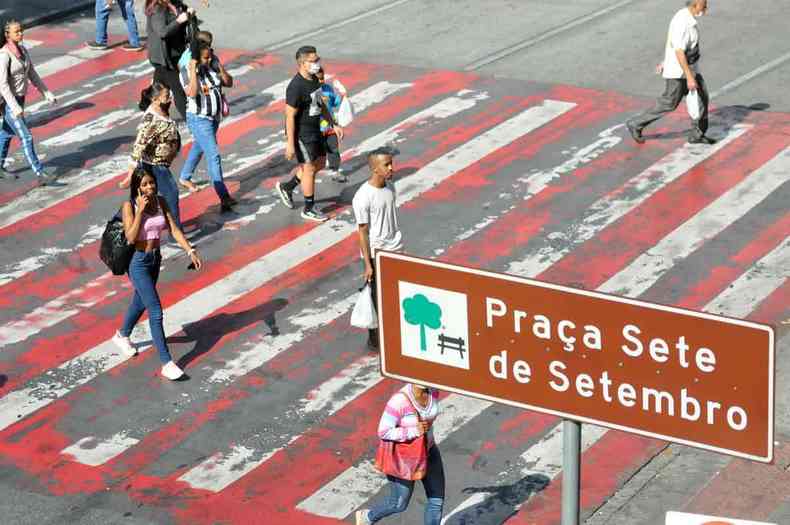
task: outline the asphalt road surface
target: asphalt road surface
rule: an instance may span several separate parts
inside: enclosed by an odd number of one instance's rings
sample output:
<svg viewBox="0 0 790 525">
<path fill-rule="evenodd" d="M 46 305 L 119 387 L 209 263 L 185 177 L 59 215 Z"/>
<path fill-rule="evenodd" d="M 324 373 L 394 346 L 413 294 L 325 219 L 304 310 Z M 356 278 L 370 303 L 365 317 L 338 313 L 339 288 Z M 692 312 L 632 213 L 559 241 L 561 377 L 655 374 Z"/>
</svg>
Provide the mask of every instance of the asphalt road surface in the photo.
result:
<svg viewBox="0 0 790 525">
<path fill-rule="evenodd" d="M 208 261 L 203 272 L 188 272 L 184 255 L 167 244 L 159 287 L 171 350 L 190 376 L 186 382 L 163 383 L 145 322 L 132 335 L 142 354 L 127 360 L 110 343 L 132 293 L 127 279 L 109 275 L 97 256 L 97 239 L 126 193 L 118 188 L 139 117 L 135 99 L 151 77 L 144 54 L 88 51 L 81 44 L 93 36 L 91 14 L 32 29 L 25 35 L 43 77 L 60 101 L 52 108 L 32 94 L 27 107 L 40 155 L 61 177 L 56 185 L 38 188 L 15 141 L 8 169 L 19 177 L 0 183 L 0 524 L 123 523 L 352 523 L 353 512 L 384 495 L 383 480 L 372 468 L 376 426 L 385 402 L 398 384 L 380 377 L 377 356 L 365 349 L 365 334 L 349 326 L 348 316 L 361 276 L 354 226 L 348 210 L 354 191 L 367 178 L 363 152 L 381 145 L 395 147 L 400 220 L 409 253 L 573 286 L 773 324 L 777 335 L 775 462 L 769 466 L 586 424 L 583 438 L 582 518 L 593 525 L 661 524 L 668 509 L 790 524 L 790 410 L 787 397 L 790 302 L 790 115 L 790 46 L 786 34 L 787 6 L 779 2 L 712 1 L 702 24 L 703 73 L 714 96 L 710 135 L 720 141 L 714 146 L 686 145 L 684 108 L 647 130 L 648 144 L 634 145 L 621 125 L 628 116 L 650 105 L 663 86 L 652 70 L 661 57 L 668 21 L 679 5 L 664 1 L 429 1 L 259 2 L 216 0 L 198 12 L 238 85 L 229 94 L 233 113 L 219 131 L 225 177 L 240 203 L 232 213 L 221 213 L 211 188 L 180 196 L 186 231 Z M 562 471 L 558 419 L 449 393 L 437 431 L 447 473 L 446 524 L 559 524 Z M 279 203 L 272 186 L 292 168 L 282 155 L 282 83 L 293 74 L 293 52 L 301 44 L 316 44 L 328 71 L 348 87 L 357 112 L 343 149 L 347 184 L 320 177 L 317 204 L 334 218 L 324 225 L 307 224 Z M 382 523 L 420 524 L 425 496 L 418 487 L 408 512 Z M 121 44 L 125 30 L 118 16 L 112 16 L 111 42 Z M 731 348 L 726 355 L 749 366 L 749 349 Z"/>
</svg>

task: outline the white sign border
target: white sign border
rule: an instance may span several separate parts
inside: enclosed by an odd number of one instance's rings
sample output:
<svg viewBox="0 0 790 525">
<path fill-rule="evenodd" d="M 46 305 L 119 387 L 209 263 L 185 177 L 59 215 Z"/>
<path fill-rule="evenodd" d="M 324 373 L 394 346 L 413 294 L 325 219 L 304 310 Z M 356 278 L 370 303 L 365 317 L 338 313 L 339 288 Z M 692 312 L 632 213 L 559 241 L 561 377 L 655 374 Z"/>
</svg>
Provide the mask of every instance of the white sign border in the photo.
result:
<svg viewBox="0 0 790 525">
<path fill-rule="evenodd" d="M 631 433 L 764 463 L 773 463 L 773 456 L 775 404 L 774 393 L 775 371 L 775 332 L 773 326 L 740 319 L 638 300 L 595 291 L 583 290 L 503 273 L 478 269 L 414 256 L 402 253 L 390 252 L 381 250 L 376 252 L 376 277 L 380 340 L 380 359 L 382 375 L 407 382 L 417 381 L 428 386 L 447 391 L 557 416 L 563 418 Z M 500 279 L 590 297 L 705 319 L 766 331 L 769 336 L 769 367 L 768 396 L 769 408 L 767 456 L 759 456 L 666 435 L 649 432 L 639 429 L 598 420 L 560 411 L 553 410 L 477 393 L 387 372 L 385 354 L 385 330 L 383 321 L 381 267 L 382 258 L 387 258 L 423 264 L 434 267 Z"/>
</svg>

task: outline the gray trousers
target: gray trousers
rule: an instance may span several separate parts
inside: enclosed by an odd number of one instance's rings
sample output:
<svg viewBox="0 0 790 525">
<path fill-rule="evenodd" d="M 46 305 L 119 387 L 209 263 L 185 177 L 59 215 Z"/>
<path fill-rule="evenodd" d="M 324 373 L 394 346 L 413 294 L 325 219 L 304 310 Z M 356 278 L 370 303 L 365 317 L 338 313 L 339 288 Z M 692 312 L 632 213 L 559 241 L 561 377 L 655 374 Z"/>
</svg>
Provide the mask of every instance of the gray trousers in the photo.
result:
<svg viewBox="0 0 790 525">
<path fill-rule="evenodd" d="M 647 111 L 629 119 L 628 125 L 636 130 L 641 131 L 647 126 L 665 115 L 674 111 L 688 93 L 686 78 L 678 79 L 665 79 L 665 91 L 658 99 L 654 107 Z M 709 98 L 704 79 L 701 74 L 696 74 L 699 95 L 702 102 L 703 108 L 700 118 L 696 121 L 692 121 L 692 127 L 689 133 L 689 138 L 697 139 L 704 135 L 708 128 L 708 108 Z"/>
</svg>

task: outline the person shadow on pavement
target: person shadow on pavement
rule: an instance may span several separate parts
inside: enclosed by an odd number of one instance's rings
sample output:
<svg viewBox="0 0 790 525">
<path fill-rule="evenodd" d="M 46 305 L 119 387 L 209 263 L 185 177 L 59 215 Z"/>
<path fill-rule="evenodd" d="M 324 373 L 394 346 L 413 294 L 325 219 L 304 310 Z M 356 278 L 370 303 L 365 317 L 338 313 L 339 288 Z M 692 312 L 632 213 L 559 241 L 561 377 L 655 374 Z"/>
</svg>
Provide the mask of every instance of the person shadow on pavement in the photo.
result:
<svg viewBox="0 0 790 525">
<path fill-rule="evenodd" d="M 480 494 L 482 499 L 457 513 L 448 516 L 443 523 L 447 525 L 469 525 L 475 523 L 503 523 L 510 517 L 517 513 L 521 505 L 534 495 L 544 490 L 552 482 L 550 478 L 542 474 L 530 474 L 512 484 L 476 487 L 467 487 L 461 491 L 465 494 Z"/>
<path fill-rule="evenodd" d="M 276 314 L 290 303 L 284 298 L 276 298 L 244 311 L 232 313 L 222 312 L 183 326 L 183 335 L 168 338 L 168 344 L 180 343 L 195 343 L 192 349 L 177 360 L 177 365 L 182 369 L 186 369 L 190 364 L 203 355 L 211 351 L 225 336 L 252 326 L 262 321 L 268 329 L 268 335 L 275 336 L 281 334 L 276 319 Z"/>
<path fill-rule="evenodd" d="M 58 119 L 67 115 L 72 112 L 87 109 L 95 106 L 93 103 L 85 102 L 81 102 L 67 103 L 61 106 L 57 106 L 49 110 L 35 113 L 29 118 L 29 127 L 32 129 L 46 125 Z"/>
<path fill-rule="evenodd" d="M 710 111 L 709 116 L 709 129 L 715 133 L 711 138 L 719 139 L 724 137 L 721 134 L 716 132 L 716 128 L 723 128 L 724 131 L 728 131 L 735 126 L 746 121 L 750 114 L 756 112 L 763 112 L 770 108 L 771 104 L 760 102 L 746 106 L 742 105 L 720 106 Z M 650 140 L 660 139 L 667 140 L 681 138 L 685 138 L 688 134 L 688 129 L 677 129 L 669 132 L 645 133 L 644 138 Z M 681 105 L 676 112 L 685 111 L 685 105 Z"/>
</svg>

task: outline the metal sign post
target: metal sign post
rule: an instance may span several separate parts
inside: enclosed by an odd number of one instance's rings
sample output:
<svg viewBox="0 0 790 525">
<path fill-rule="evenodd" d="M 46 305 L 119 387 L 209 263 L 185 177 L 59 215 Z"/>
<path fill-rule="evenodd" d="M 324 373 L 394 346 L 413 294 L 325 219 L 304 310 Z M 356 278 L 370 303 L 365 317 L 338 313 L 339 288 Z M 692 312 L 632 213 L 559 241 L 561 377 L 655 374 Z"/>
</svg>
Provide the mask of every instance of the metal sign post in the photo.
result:
<svg viewBox="0 0 790 525">
<path fill-rule="evenodd" d="M 581 444 L 581 423 L 565 419 L 563 423 L 563 474 L 562 497 L 562 525 L 580 525 L 580 466 Z"/>
</svg>

